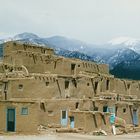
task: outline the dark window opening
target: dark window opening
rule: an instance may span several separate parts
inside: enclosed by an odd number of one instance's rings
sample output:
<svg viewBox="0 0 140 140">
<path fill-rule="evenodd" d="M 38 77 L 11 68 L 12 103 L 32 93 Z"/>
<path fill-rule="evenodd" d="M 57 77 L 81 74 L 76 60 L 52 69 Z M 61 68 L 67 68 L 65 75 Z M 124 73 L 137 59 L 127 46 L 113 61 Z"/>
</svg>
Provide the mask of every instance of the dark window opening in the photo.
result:
<svg viewBox="0 0 140 140">
<path fill-rule="evenodd" d="M 127 88 L 130 89 L 130 84 L 127 84 Z"/>
<path fill-rule="evenodd" d="M 21 84 L 18 85 L 18 90 L 23 90 L 23 85 Z"/>
<path fill-rule="evenodd" d="M 87 83 L 87 87 L 88 86 L 91 84 Z"/>
<path fill-rule="evenodd" d="M 77 88 L 77 82 L 74 78 L 72 81 L 73 85 Z"/>
<path fill-rule="evenodd" d="M 127 112 L 126 111 L 126 108 L 123 108 L 123 113 Z"/>
<path fill-rule="evenodd" d="M 66 111 L 62 111 L 62 119 L 66 119 Z"/>
<path fill-rule="evenodd" d="M 96 94 L 97 92 L 98 82 L 95 82 L 95 85 L 94 90 Z"/>
<path fill-rule="evenodd" d="M 98 111 L 98 107 L 95 106 L 94 109 L 94 111 Z"/>
<path fill-rule="evenodd" d="M 108 112 L 108 106 L 103 106 L 103 112 Z"/>
<path fill-rule="evenodd" d="M 71 74 L 74 74 L 74 72 L 76 64 L 71 64 Z"/>
<path fill-rule="evenodd" d="M 75 104 L 76 110 L 78 108 L 79 104 L 79 102 L 76 102 L 76 106 Z"/>
<path fill-rule="evenodd" d="M 74 70 L 75 69 L 75 65 L 77 64 L 71 64 L 71 70 Z"/>
<path fill-rule="evenodd" d="M 40 107 L 42 111 L 43 110 L 45 112 L 46 112 L 45 103 L 40 103 Z"/>
<path fill-rule="evenodd" d="M 56 64 L 57 62 L 55 60 L 54 65 L 54 69 L 56 69 Z"/>
<path fill-rule="evenodd" d="M 7 68 L 8 70 L 8 66 L 7 65 L 4 66 L 6 70 Z"/>
<path fill-rule="evenodd" d="M 69 87 L 69 81 L 65 81 L 65 89 L 68 89 Z"/>
<path fill-rule="evenodd" d="M 109 90 L 109 82 L 111 81 L 107 80 L 106 83 L 106 90 Z"/>
<path fill-rule="evenodd" d="M 80 65 L 77 66 L 80 67 Z"/>
<path fill-rule="evenodd" d="M 50 85 L 49 84 L 49 82 L 45 82 L 46 86 Z"/>
</svg>

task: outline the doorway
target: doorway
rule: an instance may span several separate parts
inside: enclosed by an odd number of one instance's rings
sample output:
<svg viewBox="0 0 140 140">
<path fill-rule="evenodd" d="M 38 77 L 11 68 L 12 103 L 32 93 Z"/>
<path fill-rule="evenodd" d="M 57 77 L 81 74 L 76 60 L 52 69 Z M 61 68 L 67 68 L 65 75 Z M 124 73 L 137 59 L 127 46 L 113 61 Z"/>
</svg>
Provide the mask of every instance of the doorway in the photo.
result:
<svg viewBox="0 0 140 140">
<path fill-rule="evenodd" d="M 70 119 L 70 128 L 74 128 L 74 116 L 71 116 Z"/>
<path fill-rule="evenodd" d="M 67 119 L 68 115 L 66 110 L 62 110 L 61 113 L 61 125 L 63 126 L 67 126 Z"/>
<path fill-rule="evenodd" d="M 133 125 L 138 126 L 138 114 L 137 109 L 134 109 L 133 112 Z"/>
<path fill-rule="evenodd" d="M 15 130 L 15 109 L 14 108 L 10 109 L 12 108 L 8 108 L 7 111 L 7 131 L 9 131 L 14 132 Z"/>
</svg>

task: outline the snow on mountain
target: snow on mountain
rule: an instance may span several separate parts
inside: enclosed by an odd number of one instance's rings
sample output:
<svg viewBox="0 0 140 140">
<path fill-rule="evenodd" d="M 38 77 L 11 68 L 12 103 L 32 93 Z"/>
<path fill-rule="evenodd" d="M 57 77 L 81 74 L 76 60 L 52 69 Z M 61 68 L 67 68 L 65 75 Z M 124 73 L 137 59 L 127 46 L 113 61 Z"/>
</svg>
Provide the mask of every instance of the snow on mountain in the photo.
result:
<svg viewBox="0 0 140 140">
<path fill-rule="evenodd" d="M 115 45 L 119 45 L 123 44 L 127 46 L 134 46 L 140 43 L 140 39 L 136 39 L 128 37 L 121 37 L 113 39 L 112 40 L 108 42 L 108 44 Z"/>
<path fill-rule="evenodd" d="M 135 59 L 140 56 L 139 54 L 138 54 L 134 51 L 130 49 L 124 48 L 123 49 L 119 49 L 105 62 L 110 65 L 110 69 L 112 69 L 117 65 L 123 61 L 131 61 Z"/>
<path fill-rule="evenodd" d="M 56 54 L 63 56 L 72 58 L 76 58 L 84 60 L 95 61 L 98 63 L 104 63 L 109 64 L 111 71 L 113 71 L 115 69 L 116 75 L 117 73 L 118 68 L 117 66 L 121 67 L 121 65 L 125 63 L 124 67 L 125 66 L 127 66 L 125 62 L 127 62 L 127 64 L 131 64 L 131 62 L 135 62 L 139 64 L 139 59 L 136 58 L 140 58 L 140 39 L 136 39 L 127 37 L 121 37 L 113 39 L 110 41 L 106 43 L 101 45 L 91 44 L 86 43 L 75 39 L 68 38 L 61 36 L 55 36 L 47 38 L 42 38 L 36 35 L 37 34 L 30 33 L 24 32 L 26 33 L 19 34 L 13 37 L 5 39 L 6 40 L 1 39 L 0 42 L 1 43 L 6 42 L 12 40 L 18 40 L 18 41 L 30 43 L 39 45 L 48 46 L 54 49 L 55 49 Z M 134 68 L 135 69 L 137 69 L 136 64 Z M 137 61 L 134 60 L 138 59 L 137 60 Z M 113 73 L 114 74 L 115 76 L 115 73 Z"/>
<path fill-rule="evenodd" d="M 13 37 L 13 40 L 17 40 L 26 39 L 34 39 L 39 38 L 36 34 L 25 32 L 24 33 L 18 34 Z"/>
</svg>

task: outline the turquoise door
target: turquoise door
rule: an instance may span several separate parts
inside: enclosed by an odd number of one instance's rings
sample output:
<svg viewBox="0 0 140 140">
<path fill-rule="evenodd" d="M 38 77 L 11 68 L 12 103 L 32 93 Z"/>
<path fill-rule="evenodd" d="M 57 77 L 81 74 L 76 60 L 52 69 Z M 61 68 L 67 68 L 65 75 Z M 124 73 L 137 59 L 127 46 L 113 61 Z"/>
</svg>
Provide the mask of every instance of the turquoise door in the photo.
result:
<svg viewBox="0 0 140 140">
<path fill-rule="evenodd" d="M 62 110 L 61 113 L 61 125 L 65 127 L 66 125 L 67 127 L 68 115 L 66 110 Z"/>
<path fill-rule="evenodd" d="M 70 117 L 70 128 L 74 128 L 74 117 L 72 117 L 74 116 Z"/>
<path fill-rule="evenodd" d="M 137 110 L 133 110 L 133 123 L 136 127 L 138 124 L 138 114 Z"/>
<path fill-rule="evenodd" d="M 15 109 L 7 109 L 7 131 L 9 131 L 14 132 L 15 130 Z"/>
</svg>

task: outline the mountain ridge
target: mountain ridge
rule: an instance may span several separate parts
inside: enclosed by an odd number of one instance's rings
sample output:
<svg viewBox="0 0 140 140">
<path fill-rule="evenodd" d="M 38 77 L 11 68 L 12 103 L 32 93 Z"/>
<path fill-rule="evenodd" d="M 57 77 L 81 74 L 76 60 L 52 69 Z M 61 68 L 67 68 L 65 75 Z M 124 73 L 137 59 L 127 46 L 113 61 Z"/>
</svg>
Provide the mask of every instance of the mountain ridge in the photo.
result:
<svg viewBox="0 0 140 140">
<path fill-rule="evenodd" d="M 101 45 L 93 44 L 89 44 L 85 42 L 83 42 L 79 40 L 68 38 L 61 36 L 54 36 L 46 38 L 42 38 L 35 34 L 25 32 L 4 40 L 0 39 L 1 44 L 7 41 L 16 40 L 33 44 L 38 45 L 48 46 L 54 49 L 55 49 L 56 54 L 63 56 L 72 58 L 76 58 L 89 61 L 93 61 L 99 63 L 104 63 L 109 64 L 110 68 L 110 72 L 116 76 L 117 77 L 121 76 L 119 74 L 118 76 L 118 71 L 121 71 L 120 68 L 125 68 L 120 66 L 123 65 L 127 68 L 129 67 L 124 63 L 127 62 L 127 64 L 133 63 L 135 62 L 139 63 L 139 59 L 136 61 L 135 60 L 140 57 L 140 41 L 139 39 L 127 38 L 114 39 L 115 43 L 108 42 Z M 135 66 L 137 65 L 130 65 L 134 67 L 134 69 L 138 69 L 139 68 Z M 128 76 L 129 79 L 129 77 L 133 78 L 134 77 Z M 127 71 L 127 69 L 124 70 Z M 135 80 L 135 75 L 134 78 Z"/>
</svg>

